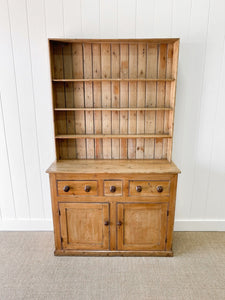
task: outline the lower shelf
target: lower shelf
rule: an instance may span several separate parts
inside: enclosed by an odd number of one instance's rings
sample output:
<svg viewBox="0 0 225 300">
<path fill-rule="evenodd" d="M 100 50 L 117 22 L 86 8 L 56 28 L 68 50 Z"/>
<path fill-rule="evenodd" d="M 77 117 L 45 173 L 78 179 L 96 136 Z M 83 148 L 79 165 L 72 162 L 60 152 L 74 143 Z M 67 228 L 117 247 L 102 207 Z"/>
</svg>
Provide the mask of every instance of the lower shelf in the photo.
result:
<svg viewBox="0 0 225 300">
<path fill-rule="evenodd" d="M 168 257 L 172 257 L 173 255 L 173 251 L 88 251 L 68 250 L 55 250 L 54 255 L 57 256 L 143 256 Z"/>
</svg>

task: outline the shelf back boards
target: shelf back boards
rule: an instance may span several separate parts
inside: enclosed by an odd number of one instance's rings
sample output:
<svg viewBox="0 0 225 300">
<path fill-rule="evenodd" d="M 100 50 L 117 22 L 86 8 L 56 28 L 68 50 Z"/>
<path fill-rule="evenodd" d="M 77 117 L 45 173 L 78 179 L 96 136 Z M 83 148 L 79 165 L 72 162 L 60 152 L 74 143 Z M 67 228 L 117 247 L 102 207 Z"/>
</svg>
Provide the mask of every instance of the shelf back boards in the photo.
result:
<svg viewBox="0 0 225 300">
<path fill-rule="evenodd" d="M 57 160 L 74 159 L 166 159 L 171 162 L 175 98 L 179 42 L 179 39 L 92 40 L 55 40 L 49 39 L 54 117 L 56 154 Z"/>
</svg>

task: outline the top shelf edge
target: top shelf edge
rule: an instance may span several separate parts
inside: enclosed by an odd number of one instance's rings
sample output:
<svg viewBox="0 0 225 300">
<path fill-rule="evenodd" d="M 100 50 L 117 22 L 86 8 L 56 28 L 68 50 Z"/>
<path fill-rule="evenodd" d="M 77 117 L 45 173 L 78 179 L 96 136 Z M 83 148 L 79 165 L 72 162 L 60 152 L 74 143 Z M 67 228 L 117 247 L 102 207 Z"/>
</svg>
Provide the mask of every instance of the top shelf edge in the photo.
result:
<svg viewBox="0 0 225 300">
<path fill-rule="evenodd" d="M 74 43 L 120 43 L 124 44 L 135 43 L 153 43 L 151 44 L 160 43 L 174 43 L 180 40 L 180 38 L 158 38 L 134 39 L 82 39 L 80 38 L 76 39 L 52 38 L 48 38 L 49 42 L 55 42 Z"/>
</svg>

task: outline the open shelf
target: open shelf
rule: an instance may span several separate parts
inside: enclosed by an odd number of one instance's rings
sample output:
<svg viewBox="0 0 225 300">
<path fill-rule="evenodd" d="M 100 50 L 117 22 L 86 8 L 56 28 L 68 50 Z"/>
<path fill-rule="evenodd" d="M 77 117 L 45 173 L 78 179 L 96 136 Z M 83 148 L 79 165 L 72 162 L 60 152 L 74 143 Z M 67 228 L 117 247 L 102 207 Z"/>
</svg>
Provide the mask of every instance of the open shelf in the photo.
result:
<svg viewBox="0 0 225 300">
<path fill-rule="evenodd" d="M 55 108 L 54 111 L 173 111 L 173 108 L 168 107 L 158 107 L 146 108 L 148 107 L 142 108 L 107 108 L 103 108 L 105 107 L 99 108 L 90 108 L 86 107 L 84 108 Z"/>
<path fill-rule="evenodd" d="M 171 160 L 174 115 L 178 49 L 179 40 L 175 39 L 146 39 L 142 40 L 50 40 L 51 75 L 53 98 L 55 141 L 57 160 L 68 159 L 164 159 Z"/>
<path fill-rule="evenodd" d="M 64 135 L 56 135 L 55 138 L 58 139 L 87 139 L 85 138 L 98 139 L 106 138 L 115 139 L 129 139 L 148 138 L 172 138 L 172 136 L 167 134 L 126 134 L 120 134 L 116 135 L 108 134 L 83 134 L 73 135 L 68 134 Z"/>
<path fill-rule="evenodd" d="M 107 78 L 99 79 L 101 78 L 96 79 L 92 78 L 86 78 L 84 79 L 54 79 L 51 81 L 56 82 L 108 82 L 112 81 L 121 82 L 171 82 L 175 80 L 176 79 L 170 79 L 162 78 L 156 79 L 158 78 Z"/>
</svg>

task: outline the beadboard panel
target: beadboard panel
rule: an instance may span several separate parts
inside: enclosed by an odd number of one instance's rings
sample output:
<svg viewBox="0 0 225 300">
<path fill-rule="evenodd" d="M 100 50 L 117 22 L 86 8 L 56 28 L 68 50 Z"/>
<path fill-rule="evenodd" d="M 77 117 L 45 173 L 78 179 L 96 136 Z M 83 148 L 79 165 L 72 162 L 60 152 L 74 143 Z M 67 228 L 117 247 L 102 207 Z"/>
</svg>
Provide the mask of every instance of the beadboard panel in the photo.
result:
<svg viewBox="0 0 225 300">
<path fill-rule="evenodd" d="M 180 48 L 174 135 L 173 160 L 182 171 L 178 183 L 175 230 L 224 230 L 225 210 L 225 200 L 220 191 L 225 181 L 225 124 L 224 120 L 225 102 L 225 21 L 224 17 L 225 1 L 216 0 L 93 0 L 0 0 L 0 36 L 1 40 L 0 57 L 0 161 L 1 168 L 0 177 L 1 194 L 0 199 L 0 230 L 38 230 L 51 229 L 51 206 L 48 176 L 45 171 L 54 159 L 54 147 L 50 76 L 47 38 L 72 38 L 129 38 L 180 37 Z"/>
</svg>

